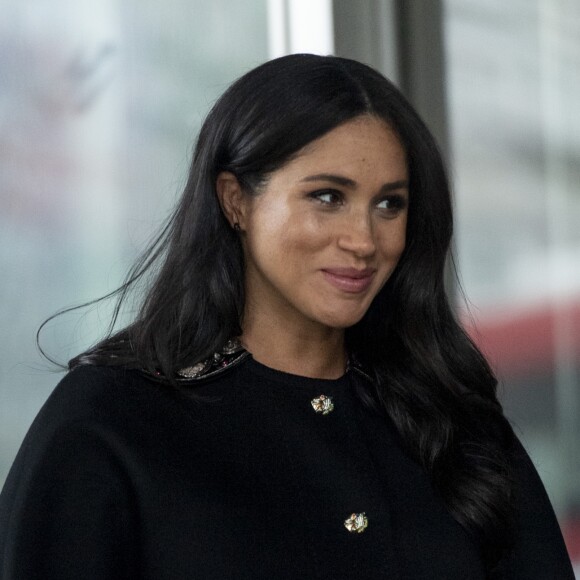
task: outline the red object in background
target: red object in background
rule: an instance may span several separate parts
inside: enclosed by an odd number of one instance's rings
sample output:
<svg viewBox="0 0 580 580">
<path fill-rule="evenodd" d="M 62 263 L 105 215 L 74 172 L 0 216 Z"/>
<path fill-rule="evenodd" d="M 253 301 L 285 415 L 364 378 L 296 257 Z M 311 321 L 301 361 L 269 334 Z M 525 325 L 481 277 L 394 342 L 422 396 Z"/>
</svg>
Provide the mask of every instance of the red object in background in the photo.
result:
<svg viewBox="0 0 580 580">
<path fill-rule="evenodd" d="M 527 375 L 535 371 L 553 368 L 555 355 L 555 336 L 556 326 L 561 320 L 566 329 L 567 349 L 580 363 L 580 301 L 543 305 L 527 310 L 518 310 L 514 313 L 507 311 L 501 315 L 495 313 L 490 317 L 482 316 L 477 322 L 475 328 L 469 321 L 465 322 L 469 334 L 490 361 L 493 367 L 512 376 Z"/>
<path fill-rule="evenodd" d="M 560 331 L 564 334 L 566 351 L 580 367 L 580 300 L 550 304 L 544 304 L 529 310 L 516 309 L 512 312 L 506 310 L 502 315 L 495 313 L 491 316 L 481 315 L 474 328 L 470 321 L 465 321 L 465 325 L 471 337 L 490 361 L 493 367 L 501 371 L 502 375 L 508 375 L 513 377 L 528 376 L 538 372 L 554 369 L 555 363 L 556 335 L 557 325 L 562 324 Z M 575 567 L 580 567 L 580 509 L 569 513 L 561 523 L 562 531 L 570 557 Z"/>
<path fill-rule="evenodd" d="M 562 531 L 566 544 L 568 552 L 572 561 L 576 565 L 580 565 L 580 515 L 576 515 L 568 518 L 563 521 L 561 525 Z"/>
</svg>

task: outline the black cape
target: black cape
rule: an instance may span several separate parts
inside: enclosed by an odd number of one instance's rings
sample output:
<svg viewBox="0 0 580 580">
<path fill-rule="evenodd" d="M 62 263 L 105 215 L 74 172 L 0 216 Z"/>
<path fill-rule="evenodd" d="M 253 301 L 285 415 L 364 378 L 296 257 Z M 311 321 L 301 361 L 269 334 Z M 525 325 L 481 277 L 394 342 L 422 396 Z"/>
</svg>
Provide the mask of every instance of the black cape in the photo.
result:
<svg viewBox="0 0 580 580">
<path fill-rule="evenodd" d="M 210 579 L 430 579 L 484 579 L 486 575 L 479 547 L 447 511 L 422 469 L 405 453 L 390 422 L 362 407 L 353 390 L 356 381 L 367 380 L 352 369 L 338 380 L 310 379 L 270 369 L 248 356 L 222 372 L 175 390 L 139 371 L 90 366 L 78 367 L 64 378 L 44 405 L 25 439 L 0 496 L 0 576 L 1 580 Z M 556 518 L 539 477 L 521 446 L 513 458 L 516 463 L 519 529 L 514 551 L 502 561 L 493 578 L 540 580 L 574 578 Z M 353 514 L 358 517 L 359 532 L 344 525 Z M 322 408 L 320 394 L 329 397 L 334 409 Z M 203 400 L 192 399 L 190 392 L 205 396 Z"/>
</svg>

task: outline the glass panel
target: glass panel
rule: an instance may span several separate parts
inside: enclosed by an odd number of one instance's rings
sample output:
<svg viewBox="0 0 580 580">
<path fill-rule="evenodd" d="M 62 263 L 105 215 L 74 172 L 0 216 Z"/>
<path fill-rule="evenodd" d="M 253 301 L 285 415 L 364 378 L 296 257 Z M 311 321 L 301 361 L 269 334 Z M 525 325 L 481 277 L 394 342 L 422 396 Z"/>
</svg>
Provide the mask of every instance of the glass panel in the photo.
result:
<svg viewBox="0 0 580 580">
<path fill-rule="evenodd" d="M 560 518 L 571 555 L 578 566 L 580 562 L 580 462 L 576 447 L 580 437 L 580 5 L 576 0 L 501 1 L 495 0 L 447 0 L 445 4 L 451 135 L 457 209 L 457 250 L 463 284 L 472 306 L 471 312 L 477 327 L 473 335 L 494 363 L 501 380 L 501 392 L 506 410 L 535 461 Z"/>
<path fill-rule="evenodd" d="M 17 0 L 0 0 L 0 208 L 0 262 L 4 274 L 0 288 L 0 320 L 4 332 L 0 348 L 0 486 L 30 422 L 60 377 L 50 373 L 35 351 L 34 334 L 41 321 L 62 307 L 96 298 L 115 288 L 138 251 L 160 225 L 184 183 L 192 143 L 202 118 L 215 99 L 235 77 L 268 58 L 267 1 L 231 2 L 227 0 L 101 0 L 89 3 L 64 0 L 28 3 Z M 76 313 L 61 318 L 48 327 L 42 342 L 52 356 L 63 362 L 90 343 L 106 328 L 107 309 L 101 308 L 82 318 Z"/>
</svg>

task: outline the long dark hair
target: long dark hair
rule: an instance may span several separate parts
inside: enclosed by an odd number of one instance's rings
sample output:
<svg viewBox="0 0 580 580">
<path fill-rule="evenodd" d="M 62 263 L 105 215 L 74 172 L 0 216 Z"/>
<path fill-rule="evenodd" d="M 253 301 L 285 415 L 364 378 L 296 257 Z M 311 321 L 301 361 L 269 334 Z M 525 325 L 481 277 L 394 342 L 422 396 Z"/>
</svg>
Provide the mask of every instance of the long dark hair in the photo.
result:
<svg viewBox="0 0 580 580">
<path fill-rule="evenodd" d="M 222 213 L 215 190 L 216 177 L 222 170 L 234 173 L 248 195 L 259 195 L 259 186 L 306 145 L 341 124 L 362 114 L 381 118 L 396 131 L 406 151 L 410 178 L 410 199 L 406 248 L 394 273 L 360 322 L 346 331 L 347 347 L 375 375 L 374 388 L 361 389 L 360 396 L 366 404 L 391 418 L 409 452 L 423 465 L 454 518 L 480 542 L 490 563 L 497 559 L 511 538 L 511 487 L 508 454 L 513 435 L 496 397 L 496 380 L 486 361 L 453 317 L 444 286 L 444 273 L 453 229 L 450 192 L 443 163 L 433 138 L 421 119 L 394 85 L 370 67 L 346 58 L 294 54 L 265 63 L 244 75 L 225 92 L 212 109 L 201 129 L 183 196 L 164 230 L 130 273 L 125 284 L 118 290 L 120 306 L 132 286 L 147 274 L 155 273 L 134 322 L 70 361 L 70 368 L 80 364 L 119 365 L 159 370 L 170 380 L 178 369 L 207 358 L 230 338 L 240 334 L 244 302 L 244 258 L 239 240 Z"/>
</svg>

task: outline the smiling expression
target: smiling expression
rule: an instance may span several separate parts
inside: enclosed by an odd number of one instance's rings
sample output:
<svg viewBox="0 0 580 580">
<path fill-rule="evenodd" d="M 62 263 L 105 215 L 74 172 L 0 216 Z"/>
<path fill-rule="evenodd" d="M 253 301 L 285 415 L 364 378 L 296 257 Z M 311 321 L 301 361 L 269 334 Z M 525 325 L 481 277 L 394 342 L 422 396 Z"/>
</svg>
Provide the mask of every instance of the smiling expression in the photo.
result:
<svg viewBox="0 0 580 580">
<path fill-rule="evenodd" d="M 407 165 L 405 152 L 396 134 L 384 121 L 372 116 L 364 116 L 342 124 L 311 143 L 289 162 L 273 173 L 257 195 L 244 195 L 239 211 L 246 265 L 246 309 L 257 308 L 267 313 L 269 321 L 282 325 L 300 320 L 333 328 L 348 328 L 360 320 L 395 268 L 404 249 L 409 198 Z"/>
</svg>

